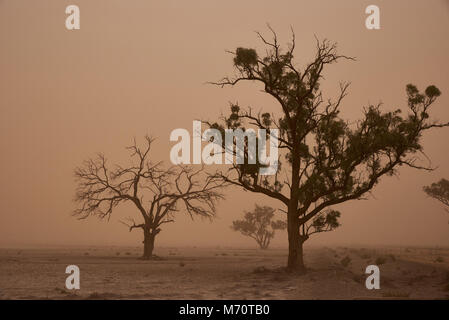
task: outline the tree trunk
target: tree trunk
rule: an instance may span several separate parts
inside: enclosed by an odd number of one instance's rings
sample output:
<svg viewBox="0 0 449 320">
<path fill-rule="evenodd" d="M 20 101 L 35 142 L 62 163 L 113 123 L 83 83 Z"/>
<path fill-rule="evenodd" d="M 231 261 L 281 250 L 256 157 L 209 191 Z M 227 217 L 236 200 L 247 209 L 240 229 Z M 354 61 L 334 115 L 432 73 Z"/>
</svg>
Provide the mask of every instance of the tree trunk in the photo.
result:
<svg viewBox="0 0 449 320">
<path fill-rule="evenodd" d="M 257 242 L 261 250 L 267 250 L 270 242 L 270 238 L 266 237 L 265 238 L 259 239 Z"/>
<path fill-rule="evenodd" d="M 144 229 L 144 242 L 143 240 L 144 246 L 144 252 L 142 257 L 144 260 L 148 260 L 152 258 L 153 254 L 154 244 L 155 238 L 157 233 L 153 231 Z"/>
<path fill-rule="evenodd" d="M 288 229 L 287 227 L 288 234 L 289 250 L 287 266 L 288 271 L 303 274 L 306 272 L 303 259 L 303 247 L 302 245 L 305 240 L 300 234 L 299 226 L 298 206 L 300 178 L 299 180 L 300 162 L 300 153 L 298 147 L 298 142 L 295 135 L 294 143 L 294 147 L 292 151 L 292 176 L 290 196 L 290 200 L 288 206 L 287 219 Z"/>
<path fill-rule="evenodd" d="M 288 213 L 288 233 L 289 251 L 288 258 L 287 269 L 292 272 L 296 272 L 301 274 L 305 274 L 306 270 L 304 263 L 303 254 L 303 244 L 306 239 L 300 235 L 299 230 L 299 224 L 298 217 L 294 214 Z"/>
</svg>

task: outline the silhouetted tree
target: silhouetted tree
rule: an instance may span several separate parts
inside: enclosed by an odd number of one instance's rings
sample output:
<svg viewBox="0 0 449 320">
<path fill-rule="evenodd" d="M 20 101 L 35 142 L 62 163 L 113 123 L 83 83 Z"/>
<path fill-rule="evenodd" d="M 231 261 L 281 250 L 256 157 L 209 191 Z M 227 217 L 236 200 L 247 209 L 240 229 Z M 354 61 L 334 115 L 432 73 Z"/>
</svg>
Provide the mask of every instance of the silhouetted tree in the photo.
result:
<svg viewBox="0 0 449 320">
<path fill-rule="evenodd" d="M 441 179 L 440 181 L 436 183 L 432 183 L 430 186 L 426 186 L 423 188 L 425 192 L 426 193 L 431 197 L 441 202 L 445 206 L 445 210 L 449 213 L 449 181 L 445 179 Z"/>
<path fill-rule="evenodd" d="M 143 259 L 150 259 L 153 255 L 154 244 L 156 235 L 161 231 L 161 224 L 173 222 L 175 212 L 179 211 L 179 205 L 183 206 L 192 219 L 194 215 L 210 218 L 215 215 L 216 202 L 224 197 L 219 189 L 225 184 L 215 178 L 204 175 L 203 168 L 195 170 L 191 167 L 183 166 L 173 166 L 169 168 L 163 168 L 161 162 L 154 164 L 149 161 L 150 150 L 153 140 L 147 136 L 145 140 L 147 144 L 142 148 L 137 145 L 135 139 L 133 145 L 127 148 L 131 153 L 133 163 L 125 167 L 117 165 L 113 166 L 108 166 L 105 156 L 100 153 L 97 158 L 85 161 L 83 165 L 75 169 L 75 175 L 77 186 L 75 201 L 79 204 L 79 208 L 74 211 L 74 215 L 84 219 L 92 215 L 109 219 L 114 209 L 120 204 L 127 202 L 132 203 L 140 214 L 143 221 L 137 224 L 133 219 L 129 218 L 129 223 L 121 222 L 129 227 L 130 232 L 136 228 L 142 229 L 144 237 L 144 248 Z"/>
<path fill-rule="evenodd" d="M 258 206 L 256 203 L 255 210 L 246 212 L 243 220 L 235 220 L 231 227 L 233 230 L 237 231 L 246 236 L 253 238 L 258 244 L 261 249 L 267 249 L 271 240 L 275 234 L 275 230 L 282 230 L 286 228 L 286 223 L 281 220 L 273 221 L 275 209 L 267 206 Z"/>
<path fill-rule="evenodd" d="M 276 33 L 270 28 L 273 40 L 269 40 L 257 33 L 266 48 L 261 54 L 252 48 L 238 48 L 233 52 L 235 75 L 214 83 L 220 86 L 233 86 L 245 81 L 260 83 L 263 91 L 272 97 L 278 104 L 280 112 L 253 113 L 251 108 L 244 110 L 237 104 L 231 104 L 231 114 L 219 123 L 206 122 L 210 127 L 221 130 L 253 127 L 267 130 L 267 138 L 273 128 L 279 129 L 280 168 L 276 175 L 264 176 L 244 170 L 250 166 L 236 165 L 226 172 L 217 172 L 217 177 L 252 192 L 264 194 L 281 202 L 286 206 L 289 245 L 288 268 L 303 273 L 305 269 L 303 258 L 303 244 L 312 233 L 331 230 L 336 227 L 339 214 L 332 210 L 326 211 L 330 206 L 354 199 L 359 199 L 370 191 L 379 181 L 382 176 L 395 174 L 398 167 L 403 165 L 419 169 L 432 169 L 416 163 L 416 154 L 422 152 L 421 137 L 425 130 L 449 125 L 429 121 L 429 108 L 441 94 L 438 88 L 431 85 L 422 93 L 412 84 L 407 85 L 408 112 L 403 116 L 400 109 L 392 112 L 382 112 L 379 105 L 371 105 L 363 109 L 363 119 L 351 124 L 340 117 L 340 107 L 348 91 L 349 83 L 340 83 L 340 91 L 336 99 L 325 99 L 320 88 L 324 68 L 341 60 L 355 60 L 351 57 L 338 54 L 334 42 L 316 40 L 316 57 L 302 69 L 294 64 L 295 36 L 292 31 L 292 40 L 286 50 L 281 49 Z"/>
</svg>

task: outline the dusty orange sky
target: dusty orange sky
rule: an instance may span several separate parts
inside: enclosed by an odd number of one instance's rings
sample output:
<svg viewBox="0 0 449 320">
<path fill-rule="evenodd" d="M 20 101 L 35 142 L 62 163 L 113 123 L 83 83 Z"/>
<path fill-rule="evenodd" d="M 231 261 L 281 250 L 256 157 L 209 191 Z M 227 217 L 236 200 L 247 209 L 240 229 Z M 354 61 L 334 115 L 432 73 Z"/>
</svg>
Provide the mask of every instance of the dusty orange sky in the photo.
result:
<svg viewBox="0 0 449 320">
<path fill-rule="evenodd" d="M 297 64 L 308 62 L 314 53 L 314 35 L 338 42 L 341 53 L 357 57 L 357 62 L 342 62 L 327 69 L 323 85 L 324 93 L 335 93 L 340 80 L 352 81 L 350 92 L 341 110 L 348 119 L 360 118 L 363 106 L 382 101 L 386 109 L 406 106 L 404 85 L 411 82 L 422 89 L 429 84 L 436 84 L 444 92 L 434 107 L 433 116 L 437 119 L 449 121 L 449 2 L 440 0 L 424 1 L 209 1 L 130 1 L 98 0 L 94 1 L 0 0 L 0 145 L 1 149 L 0 218 L 0 246 L 69 245 L 141 245 L 142 235 L 138 232 L 131 233 L 117 221 L 129 216 L 139 217 L 132 207 L 119 207 L 108 222 L 95 219 L 78 221 L 72 217 L 74 189 L 73 170 L 84 159 L 102 150 L 111 160 L 127 163 L 125 148 L 134 137 L 142 137 L 147 133 L 158 138 L 152 159 L 169 161 L 169 133 L 176 128 L 190 128 L 194 119 L 215 119 L 233 101 L 267 110 L 278 107 L 254 85 L 246 84 L 236 88 L 221 89 L 204 83 L 232 73 L 232 59 L 223 51 L 240 46 L 262 48 L 253 31 L 266 31 L 267 21 L 276 29 L 282 41 L 288 41 L 290 24 L 297 35 Z M 308 244 L 348 244 L 449 245 L 449 217 L 439 203 L 427 197 L 421 187 L 444 177 L 449 178 L 448 147 L 449 129 L 428 132 L 424 138 L 425 151 L 438 169 L 432 173 L 401 169 L 399 178 L 384 178 L 368 201 L 353 201 L 340 205 L 342 227 L 332 233 L 316 235 Z M 278 207 L 279 203 L 235 188 L 227 192 L 227 200 L 219 204 L 218 217 L 213 223 L 199 220 L 193 222 L 181 213 L 175 224 L 166 225 L 156 240 L 156 245 L 255 246 L 251 241 L 230 230 L 230 222 L 257 203 Z M 381 30 L 366 30 L 364 22 L 366 5 L 377 4 L 381 11 Z M 81 11 L 81 30 L 69 31 L 65 28 L 65 6 L 77 4 Z M 274 246 L 286 246 L 286 233 L 276 236 Z"/>
</svg>

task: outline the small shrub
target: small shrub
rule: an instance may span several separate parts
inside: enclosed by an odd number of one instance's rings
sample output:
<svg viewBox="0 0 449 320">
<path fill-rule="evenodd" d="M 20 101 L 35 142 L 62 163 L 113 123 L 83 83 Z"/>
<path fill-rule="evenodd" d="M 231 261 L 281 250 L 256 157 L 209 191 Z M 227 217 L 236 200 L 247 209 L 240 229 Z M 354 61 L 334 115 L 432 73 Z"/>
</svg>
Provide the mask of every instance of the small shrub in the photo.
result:
<svg viewBox="0 0 449 320">
<path fill-rule="evenodd" d="M 179 265 L 180 267 L 184 267 L 185 265 L 185 263 L 184 262 L 180 262 Z"/>
<path fill-rule="evenodd" d="M 351 260 L 352 259 L 348 256 L 344 257 L 340 262 L 344 267 L 346 267 L 350 264 Z"/>
<path fill-rule="evenodd" d="M 365 259 L 370 259 L 371 257 L 372 256 L 368 253 L 363 253 L 361 256 L 361 258 L 367 260 Z"/>
<path fill-rule="evenodd" d="M 256 267 L 253 271 L 253 273 L 265 273 L 269 272 L 269 269 L 265 268 L 267 267 L 261 266 L 260 267 Z"/>
<path fill-rule="evenodd" d="M 132 254 L 130 252 L 126 252 L 126 253 L 124 254 L 128 256 Z"/>
<path fill-rule="evenodd" d="M 413 277 L 408 280 L 408 285 L 412 286 L 413 285 L 417 282 L 419 282 L 426 278 L 426 275 L 418 275 Z"/>
<path fill-rule="evenodd" d="M 441 256 L 438 256 L 435 260 L 435 262 L 441 263 L 445 261 L 444 260 Z"/>
<path fill-rule="evenodd" d="M 409 292 L 397 291 L 386 291 L 382 293 L 383 298 L 384 297 L 401 298 L 406 298 L 410 296 L 410 294 Z"/>
<path fill-rule="evenodd" d="M 54 291 L 55 291 L 60 294 L 67 294 L 67 291 L 63 289 L 56 287 L 55 287 Z"/>
<path fill-rule="evenodd" d="M 385 257 L 381 256 L 379 257 L 377 257 L 375 261 L 376 266 L 377 265 L 381 265 L 386 263 L 387 259 Z"/>
<path fill-rule="evenodd" d="M 363 283 L 363 281 L 364 277 L 362 276 L 355 275 L 354 274 L 353 279 L 356 283 Z"/>
</svg>

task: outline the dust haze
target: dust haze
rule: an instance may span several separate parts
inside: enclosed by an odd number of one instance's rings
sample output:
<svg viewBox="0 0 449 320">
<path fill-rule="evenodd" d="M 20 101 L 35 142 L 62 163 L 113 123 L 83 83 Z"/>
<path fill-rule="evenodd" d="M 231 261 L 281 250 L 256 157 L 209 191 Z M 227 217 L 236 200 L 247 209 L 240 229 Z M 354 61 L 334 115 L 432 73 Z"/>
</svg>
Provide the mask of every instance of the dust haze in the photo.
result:
<svg viewBox="0 0 449 320">
<path fill-rule="evenodd" d="M 449 120 L 449 9 L 447 1 L 381 1 L 381 30 L 365 29 L 365 9 L 371 1 L 152 1 L 78 0 L 81 11 L 81 30 L 69 31 L 64 27 L 65 9 L 72 1 L 43 1 L 2 0 L 0 4 L 0 145 L 1 149 L 0 256 L 8 264 L 1 267 L 6 275 L 16 263 L 24 263 L 30 259 L 65 265 L 77 257 L 82 264 L 91 258 L 94 264 L 111 258 L 111 272 L 124 281 L 143 268 L 143 262 L 134 260 L 141 252 L 142 233 L 130 231 L 119 221 L 129 216 L 140 219 L 134 207 L 128 204 L 116 208 L 108 221 L 92 218 L 80 221 L 73 217 L 75 185 L 73 170 L 84 160 L 102 151 L 114 163 L 128 164 L 129 159 L 126 148 L 135 136 L 138 140 L 148 134 L 156 138 L 151 159 L 169 164 L 170 132 L 178 127 L 192 131 L 192 121 L 198 119 L 215 121 L 218 115 L 228 111 L 230 101 L 268 110 L 277 108 L 275 101 L 262 92 L 259 85 L 246 83 L 236 87 L 221 88 L 206 83 L 232 73 L 232 57 L 224 51 L 240 47 L 263 49 L 253 31 L 265 31 L 267 22 L 276 30 L 282 43 L 289 41 L 290 25 L 297 38 L 296 59 L 299 66 L 314 58 L 315 36 L 338 42 L 338 52 L 356 57 L 356 62 L 341 62 L 328 68 L 321 88 L 330 97 L 334 97 L 341 79 L 352 83 L 342 108 L 342 117 L 351 121 L 361 118 L 364 106 L 381 102 L 386 111 L 406 107 L 405 84 L 413 82 L 421 89 L 431 83 L 443 92 L 433 110 L 433 117 L 442 121 Z M 335 206 L 342 214 L 338 230 L 310 238 L 305 247 L 307 264 L 321 270 L 326 264 L 338 266 L 339 277 L 331 281 L 350 283 L 343 296 L 349 298 L 366 296 L 366 289 L 350 289 L 358 284 L 363 265 L 381 256 L 393 265 L 388 277 L 403 280 L 404 286 L 414 277 L 434 272 L 433 282 L 440 283 L 449 261 L 449 217 L 440 203 L 425 194 L 421 188 L 449 175 L 448 129 L 428 131 L 423 138 L 426 156 L 420 156 L 424 164 L 438 168 L 430 172 L 402 167 L 398 176 L 384 177 L 366 200 L 354 200 Z M 98 298 L 314 298 L 335 298 L 333 287 L 320 296 L 318 292 L 297 293 L 293 281 L 270 269 L 285 263 L 288 233 L 278 230 L 266 255 L 257 249 L 256 242 L 230 229 L 231 223 L 257 204 L 280 208 L 279 202 L 233 187 L 225 190 L 226 200 L 218 202 L 217 217 L 211 221 L 179 212 L 174 223 L 166 224 L 157 240 L 156 254 L 169 259 L 164 267 L 155 262 L 148 274 L 167 267 L 175 273 L 189 269 L 190 279 L 199 279 L 202 273 L 195 268 L 195 260 L 212 274 L 221 264 L 222 278 L 237 282 L 243 279 L 232 275 L 242 258 L 247 262 L 240 271 L 248 275 L 244 287 L 232 291 L 214 278 L 207 280 L 218 289 L 197 293 L 184 282 L 181 296 L 163 288 L 152 296 L 126 288 L 116 289 L 91 282 L 83 297 L 95 298 L 98 291 L 106 295 Z M 254 286 L 262 276 L 279 284 L 275 294 L 255 293 Z M 54 292 L 54 287 L 62 286 L 65 274 L 54 280 L 45 291 L 60 298 L 67 292 Z M 383 297 L 408 296 L 412 291 L 392 286 Z M 11 290 L 10 298 L 45 297 L 44 293 L 31 293 Z M 443 293 L 432 291 L 430 282 L 420 297 L 443 297 Z M 312 288 L 322 272 L 301 280 L 304 286 Z M 119 259 L 128 259 L 136 271 L 121 270 Z M 349 269 L 341 266 L 341 259 L 349 255 L 353 261 Z M 27 274 L 33 271 L 23 264 L 20 270 Z M 286 214 L 278 210 L 275 218 L 284 219 Z M 4 278 L 1 283 L 8 288 L 13 285 Z M 434 263 L 439 256 L 446 262 Z M 411 284 L 426 280 L 418 277 Z"/>
</svg>

